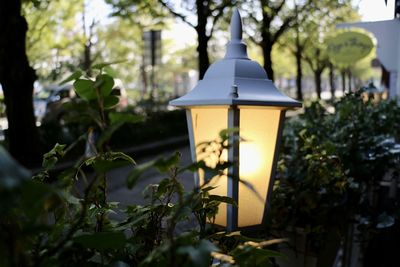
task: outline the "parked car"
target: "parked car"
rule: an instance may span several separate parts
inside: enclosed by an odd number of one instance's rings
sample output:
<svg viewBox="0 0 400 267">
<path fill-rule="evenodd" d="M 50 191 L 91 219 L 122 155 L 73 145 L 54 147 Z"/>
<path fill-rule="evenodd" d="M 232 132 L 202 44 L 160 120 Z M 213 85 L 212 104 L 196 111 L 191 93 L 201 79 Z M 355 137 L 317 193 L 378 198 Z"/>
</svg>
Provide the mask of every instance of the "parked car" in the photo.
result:
<svg viewBox="0 0 400 267">
<path fill-rule="evenodd" d="M 118 105 L 117 109 L 123 109 L 127 107 L 128 105 L 128 99 L 126 90 L 121 80 L 119 79 L 114 79 L 114 87 L 112 92 L 110 93 L 113 95 L 114 95 L 118 96 L 120 100 Z"/>
<path fill-rule="evenodd" d="M 34 98 L 33 99 L 34 103 L 35 117 L 38 122 L 42 122 L 45 117 L 49 117 L 52 119 L 58 119 L 60 115 L 63 111 L 62 105 L 70 100 L 76 96 L 75 92 L 73 88 L 72 84 L 62 85 L 63 86 L 56 85 L 52 85 L 44 88 L 40 91 L 34 94 Z"/>
</svg>

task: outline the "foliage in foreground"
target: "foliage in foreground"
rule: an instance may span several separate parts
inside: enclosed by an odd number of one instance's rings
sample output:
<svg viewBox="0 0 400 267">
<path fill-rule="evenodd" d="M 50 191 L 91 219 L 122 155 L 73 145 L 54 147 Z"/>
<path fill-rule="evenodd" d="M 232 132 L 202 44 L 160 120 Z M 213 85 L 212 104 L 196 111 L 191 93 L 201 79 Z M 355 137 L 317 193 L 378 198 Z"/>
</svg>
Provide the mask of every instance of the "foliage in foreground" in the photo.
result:
<svg viewBox="0 0 400 267">
<path fill-rule="evenodd" d="M 359 241 L 367 244 L 372 235 L 383 226 L 389 227 L 399 220 L 400 213 L 399 204 L 395 199 L 383 199 L 378 197 L 378 193 L 383 190 L 379 183 L 385 178 L 389 181 L 399 181 L 400 138 L 400 109 L 395 100 L 376 103 L 370 94 L 368 101 L 363 91 L 347 94 L 333 105 L 333 110 L 316 101 L 306 108 L 304 114 L 290 119 L 285 127 L 282 152 L 276 185 L 272 198 L 272 225 L 275 230 L 301 229 L 307 237 L 307 247 L 312 255 L 323 255 L 325 249 L 329 249 L 329 243 L 334 244 L 332 253 L 336 253 L 338 247 L 345 238 L 351 226 L 356 224 L 361 232 Z"/>
<path fill-rule="evenodd" d="M 1 193 L 1 229 L 0 240 L 1 266 L 73 266 L 77 264 L 88 266 L 210 266 L 214 258 L 214 266 L 271 266 L 271 258 L 279 256 L 276 252 L 263 248 L 270 243 L 255 242 L 237 233 L 228 234 L 207 228 L 206 222 L 211 221 L 220 202 L 227 202 L 233 204 L 231 200 L 210 194 L 211 185 L 185 192 L 177 178 L 180 173 L 187 169 L 197 169 L 194 165 L 178 168 L 179 153 L 167 158 L 163 158 L 135 167 L 127 179 L 127 186 L 132 188 L 142 172 L 154 166 L 167 177 L 158 184 L 149 184 L 143 192 L 148 203 L 144 205 L 130 205 L 122 209 L 115 203 L 107 202 L 103 175 L 110 169 L 123 163 L 132 164 L 132 160 L 127 156 L 120 153 L 105 153 L 85 160 L 78 168 L 61 173 L 51 184 L 45 181 L 50 178 L 46 171 L 31 179 L 29 172 L 19 166 L 1 148 L 0 153 L 0 163 L 6 168 L 2 168 L 0 189 Z M 49 171 L 57 159 L 65 152 L 65 146 L 58 145 L 45 156 L 44 164 Z M 124 219 L 114 220 L 108 215 L 117 213 Z M 81 188 L 77 187 L 76 180 L 84 180 L 85 185 Z M 92 166 L 93 170 L 87 171 L 87 166 Z M 214 175 L 216 170 L 210 170 Z"/>
<path fill-rule="evenodd" d="M 190 191 L 185 191 L 178 178 L 182 172 L 203 170 L 207 178 L 221 175 L 229 163 L 220 161 L 214 169 L 208 168 L 203 161 L 183 167 L 179 165 L 180 155 L 175 154 L 167 158 L 161 158 L 139 165 L 129 156 L 120 152 L 114 152 L 109 149 L 108 141 L 115 131 L 127 123 L 136 123 L 142 120 L 136 115 L 128 113 L 118 113 L 113 110 L 119 99 L 110 94 L 113 86 L 113 78 L 102 70 L 103 66 L 99 66 L 97 75 L 94 79 L 78 71 L 66 80 L 73 80 L 76 91 L 81 98 L 69 108 L 76 112 L 76 119 L 89 126 L 88 132 L 76 141 L 86 140 L 85 156 L 78 160 L 74 167 L 56 175 L 53 168 L 71 149 L 75 144 L 68 146 L 56 144 L 52 150 L 43 156 L 43 170 L 32 177 L 30 173 L 11 159 L 4 149 L 0 147 L 0 266 L 185 266 L 273 266 L 273 258 L 281 255 L 276 252 L 263 248 L 275 242 L 248 239 L 238 233 L 219 232 L 206 223 L 213 220 L 220 204 L 236 205 L 230 198 L 213 195 L 209 192 L 213 187 L 207 183 Z M 108 200 L 108 172 L 113 169 L 128 165 L 135 166 L 126 178 L 126 187 L 133 188 L 147 169 L 156 168 L 165 178 L 157 184 L 149 184 L 144 191 L 146 205 L 130 205 L 123 207 Z M 222 131 L 215 153 L 220 155 L 222 150 L 228 148 L 227 141 L 230 131 Z"/>
</svg>

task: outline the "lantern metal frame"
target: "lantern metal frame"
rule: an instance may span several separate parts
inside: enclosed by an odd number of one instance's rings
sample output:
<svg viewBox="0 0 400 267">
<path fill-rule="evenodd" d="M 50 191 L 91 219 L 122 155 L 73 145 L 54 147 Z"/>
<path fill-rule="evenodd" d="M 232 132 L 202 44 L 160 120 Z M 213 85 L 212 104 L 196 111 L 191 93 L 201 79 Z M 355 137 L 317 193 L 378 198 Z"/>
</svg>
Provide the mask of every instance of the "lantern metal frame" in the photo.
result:
<svg viewBox="0 0 400 267">
<path fill-rule="evenodd" d="M 190 143 L 192 160 L 196 163 L 196 149 L 193 128 L 193 120 L 190 108 L 210 106 L 214 107 L 223 106 L 228 107 L 227 128 L 235 128 L 239 130 L 229 137 L 228 162 L 234 162 L 239 159 L 239 143 L 235 141 L 240 136 L 240 107 L 262 107 L 280 110 L 280 115 L 273 159 L 271 168 L 270 179 L 268 187 L 262 222 L 264 225 L 269 207 L 269 198 L 271 194 L 274 181 L 276 165 L 278 157 L 278 150 L 283 128 L 283 122 L 285 118 L 285 111 L 291 108 L 302 107 L 301 103 L 292 99 L 280 92 L 268 78 L 264 69 L 256 62 L 249 59 L 247 55 L 247 47 L 242 41 L 242 24 L 240 15 L 237 9 L 234 9 L 230 25 L 231 35 L 231 39 L 227 46 L 227 51 L 225 57 L 210 66 L 205 75 L 203 80 L 199 81 L 196 87 L 185 95 L 177 99 L 170 101 L 170 105 L 178 107 L 183 107 L 188 108 L 186 112 Z M 228 172 L 231 177 L 228 177 L 227 192 L 227 196 L 239 203 L 239 164 L 232 164 L 229 168 Z M 238 227 L 238 209 L 232 205 L 227 205 L 227 230 L 230 231 L 252 229 L 256 229 L 258 226 Z M 198 173 L 195 173 L 195 185 L 199 187 L 200 183 Z"/>
</svg>

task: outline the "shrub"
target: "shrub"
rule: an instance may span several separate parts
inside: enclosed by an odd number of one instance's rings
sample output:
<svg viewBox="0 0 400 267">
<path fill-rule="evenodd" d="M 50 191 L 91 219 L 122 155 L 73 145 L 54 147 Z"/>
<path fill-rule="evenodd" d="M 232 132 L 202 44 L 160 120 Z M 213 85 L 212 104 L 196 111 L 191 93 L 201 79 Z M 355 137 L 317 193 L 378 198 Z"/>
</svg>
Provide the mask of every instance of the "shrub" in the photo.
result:
<svg viewBox="0 0 400 267">
<path fill-rule="evenodd" d="M 369 235 L 366 226 L 376 229 L 382 214 L 389 214 L 396 216 L 394 211 L 376 203 L 376 194 L 371 194 L 380 190 L 380 181 L 389 170 L 398 170 L 392 172 L 396 176 L 399 168 L 398 163 L 400 152 L 398 143 L 400 135 L 400 109 L 395 100 L 376 103 L 362 100 L 362 91 L 354 93 L 348 94 L 333 105 L 334 112 L 330 112 L 320 102 L 314 102 L 306 108 L 304 114 L 290 119 L 285 127 L 277 180 L 271 205 L 272 209 L 272 225 L 275 230 L 303 228 L 308 238 L 308 246 L 314 253 L 321 254 L 327 247 L 327 242 L 336 241 L 336 249 L 347 234 L 348 229 L 354 223 L 360 225 L 360 230 L 365 230 L 362 234 L 363 241 L 367 241 Z"/>
</svg>

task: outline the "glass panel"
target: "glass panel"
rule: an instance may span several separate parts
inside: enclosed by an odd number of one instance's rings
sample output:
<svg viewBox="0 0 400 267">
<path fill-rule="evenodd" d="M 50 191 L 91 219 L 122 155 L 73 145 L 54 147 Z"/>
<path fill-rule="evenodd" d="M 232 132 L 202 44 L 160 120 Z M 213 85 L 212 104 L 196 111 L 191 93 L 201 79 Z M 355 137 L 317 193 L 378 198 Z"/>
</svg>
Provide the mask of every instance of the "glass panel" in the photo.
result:
<svg viewBox="0 0 400 267">
<path fill-rule="evenodd" d="M 194 140 L 196 147 L 201 143 L 216 140 L 219 136 L 220 131 L 227 128 L 227 120 L 228 112 L 227 108 L 208 107 L 206 108 L 192 108 L 191 111 Z M 209 193 L 223 196 L 227 196 L 227 176 L 223 176 L 221 177 L 216 177 L 211 180 L 210 185 L 217 187 Z M 218 157 L 212 154 L 212 150 L 216 150 L 216 147 L 209 147 L 207 153 L 203 153 L 196 148 L 196 156 L 197 160 L 204 159 L 207 165 L 211 167 L 215 167 Z M 226 226 L 226 213 L 227 211 L 225 203 L 219 206 L 219 211 L 215 219 L 215 223 L 222 226 Z M 200 185 L 204 185 L 204 172 L 199 171 Z M 225 161 L 227 160 L 227 155 L 226 151 L 221 155 L 221 159 Z M 209 155 L 205 158 L 205 154 Z"/>
<path fill-rule="evenodd" d="M 256 194 L 242 183 L 239 184 L 238 223 L 239 227 L 258 225 L 262 223 L 269 182 L 271 175 L 274 154 L 281 112 L 280 110 L 269 109 L 258 107 L 252 108 L 240 108 L 240 135 L 245 141 L 241 142 L 239 149 L 240 160 L 239 167 L 240 178 L 245 181 L 251 184 L 258 194 Z"/>
</svg>

